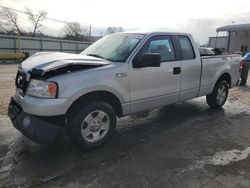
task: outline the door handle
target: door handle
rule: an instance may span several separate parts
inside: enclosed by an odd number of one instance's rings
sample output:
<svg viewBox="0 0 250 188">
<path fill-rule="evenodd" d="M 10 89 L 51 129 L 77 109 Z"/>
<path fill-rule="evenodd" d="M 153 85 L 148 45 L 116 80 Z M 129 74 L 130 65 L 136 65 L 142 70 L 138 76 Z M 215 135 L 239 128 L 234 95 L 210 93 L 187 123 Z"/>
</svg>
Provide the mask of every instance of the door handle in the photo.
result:
<svg viewBox="0 0 250 188">
<path fill-rule="evenodd" d="M 181 68 L 179 67 L 175 67 L 174 66 L 173 71 L 174 76 L 176 74 L 180 74 L 181 72 Z"/>
</svg>

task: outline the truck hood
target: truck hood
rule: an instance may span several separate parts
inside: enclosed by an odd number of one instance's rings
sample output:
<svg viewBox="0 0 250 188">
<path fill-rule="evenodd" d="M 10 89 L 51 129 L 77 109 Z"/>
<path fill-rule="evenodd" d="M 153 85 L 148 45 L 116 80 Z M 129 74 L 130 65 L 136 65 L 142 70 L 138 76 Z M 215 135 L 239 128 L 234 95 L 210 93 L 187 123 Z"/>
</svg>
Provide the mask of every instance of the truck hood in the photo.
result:
<svg viewBox="0 0 250 188">
<path fill-rule="evenodd" d="M 30 74 L 39 75 L 60 69 L 61 70 L 65 70 L 62 72 L 66 72 L 71 71 L 71 69 L 77 70 L 95 67 L 102 66 L 110 64 L 111 63 L 107 61 L 100 58 L 93 57 L 79 54 L 75 54 L 56 52 L 38 52 L 27 59 L 20 65 L 19 70 L 23 72 L 29 72 Z"/>
</svg>

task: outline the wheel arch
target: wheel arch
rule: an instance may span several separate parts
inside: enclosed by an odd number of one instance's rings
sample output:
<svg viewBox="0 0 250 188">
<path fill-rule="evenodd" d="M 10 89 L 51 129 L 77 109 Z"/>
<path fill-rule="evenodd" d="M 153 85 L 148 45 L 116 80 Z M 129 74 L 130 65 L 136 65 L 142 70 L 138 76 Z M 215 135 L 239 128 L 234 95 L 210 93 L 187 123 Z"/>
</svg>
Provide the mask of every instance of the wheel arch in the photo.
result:
<svg viewBox="0 0 250 188">
<path fill-rule="evenodd" d="M 214 87 L 218 84 L 217 83 L 221 81 L 221 80 L 225 80 L 229 85 L 229 88 L 231 88 L 231 75 L 228 73 L 226 72 L 222 74 L 217 80 Z"/>
<path fill-rule="evenodd" d="M 83 95 L 78 98 L 71 104 L 66 113 L 67 117 L 71 116 L 73 114 L 77 113 L 77 111 L 81 106 L 89 104 L 89 103 L 98 101 L 105 102 L 112 106 L 117 116 L 119 117 L 123 116 L 123 112 L 121 103 L 118 97 L 112 93 L 107 91 L 101 90 L 99 91 L 95 91 L 89 92 Z"/>
</svg>

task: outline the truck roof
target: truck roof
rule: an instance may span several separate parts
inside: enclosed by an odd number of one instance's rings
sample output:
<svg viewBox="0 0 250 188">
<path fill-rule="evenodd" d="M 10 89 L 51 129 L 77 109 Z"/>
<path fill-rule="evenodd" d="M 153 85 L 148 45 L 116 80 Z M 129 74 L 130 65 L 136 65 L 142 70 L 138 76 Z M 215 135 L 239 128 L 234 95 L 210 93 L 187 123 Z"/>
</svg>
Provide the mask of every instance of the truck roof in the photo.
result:
<svg viewBox="0 0 250 188">
<path fill-rule="evenodd" d="M 160 34 L 165 35 L 190 35 L 189 33 L 175 32 L 161 31 L 127 31 L 122 33 L 130 33 L 143 34 L 148 35 L 153 34 L 157 34 L 162 35 Z"/>
</svg>

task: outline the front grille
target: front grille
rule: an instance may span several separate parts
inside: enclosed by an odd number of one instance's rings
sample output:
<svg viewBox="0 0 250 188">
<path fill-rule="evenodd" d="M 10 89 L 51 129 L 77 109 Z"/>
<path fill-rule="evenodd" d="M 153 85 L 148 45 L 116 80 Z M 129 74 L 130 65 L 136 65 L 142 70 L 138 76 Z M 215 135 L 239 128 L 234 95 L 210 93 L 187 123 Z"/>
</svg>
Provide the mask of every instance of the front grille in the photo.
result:
<svg viewBox="0 0 250 188">
<path fill-rule="evenodd" d="M 26 74 L 24 73 L 20 73 L 22 72 L 18 71 L 16 77 L 16 81 L 15 81 L 17 89 L 24 95 L 27 85 L 28 84 L 26 78 Z"/>
</svg>

